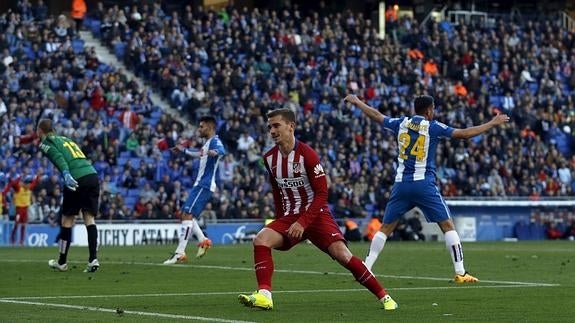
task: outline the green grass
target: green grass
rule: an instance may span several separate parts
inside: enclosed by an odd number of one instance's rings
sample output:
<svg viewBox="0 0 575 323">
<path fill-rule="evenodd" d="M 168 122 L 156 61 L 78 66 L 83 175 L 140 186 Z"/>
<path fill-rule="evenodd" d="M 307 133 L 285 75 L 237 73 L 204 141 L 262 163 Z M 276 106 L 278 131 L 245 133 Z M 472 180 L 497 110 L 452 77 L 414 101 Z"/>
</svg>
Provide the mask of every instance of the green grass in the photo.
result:
<svg viewBox="0 0 575 323">
<path fill-rule="evenodd" d="M 105 247 L 100 250 L 101 271 L 91 274 L 83 273 L 87 252 L 86 248 L 71 247 L 69 272 L 55 272 L 48 268 L 47 259 L 56 257 L 57 249 L 0 248 L 0 322 L 168 322 L 197 319 L 215 322 L 234 321 L 267 322 L 465 322 L 572 322 L 575 315 L 575 243 L 566 241 L 548 242 L 489 243 L 464 243 L 466 267 L 482 281 L 478 284 L 461 286 L 451 282 L 453 269 L 444 245 L 436 242 L 422 243 L 390 242 L 373 269 L 400 307 L 397 311 L 387 312 L 380 308 L 373 295 L 356 283 L 347 271 L 311 245 L 302 244 L 288 252 L 274 252 L 276 272 L 274 276 L 274 310 L 268 311 L 246 308 L 237 302 L 237 293 L 254 291 L 256 286 L 252 266 L 252 245 L 216 246 L 201 260 L 191 260 L 187 265 L 169 266 L 159 265 L 169 254 L 175 246 Z M 368 244 L 350 244 L 353 252 L 362 258 L 368 248 Z M 124 311 L 122 315 L 115 313 L 118 308 Z M 196 248 L 189 248 L 191 254 Z"/>
</svg>

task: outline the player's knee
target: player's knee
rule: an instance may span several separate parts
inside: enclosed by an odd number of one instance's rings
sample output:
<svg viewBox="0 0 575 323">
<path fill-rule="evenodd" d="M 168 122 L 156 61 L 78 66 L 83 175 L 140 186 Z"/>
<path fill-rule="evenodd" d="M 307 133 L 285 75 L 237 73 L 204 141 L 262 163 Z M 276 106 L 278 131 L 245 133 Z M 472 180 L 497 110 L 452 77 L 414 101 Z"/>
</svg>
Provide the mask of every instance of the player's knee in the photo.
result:
<svg viewBox="0 0 575 323">
<path fill-rule="evenodd" d="M 254 247 L 255 246 L 263 246 L 271 248 L 275 248 L 281 246 L 281 245 L 283 241 L 283 237 L 278 233 L 272 230 L 268 229 L 264 229 L 258 233 L 255 238 L 253 242 Z"/>
</svg>

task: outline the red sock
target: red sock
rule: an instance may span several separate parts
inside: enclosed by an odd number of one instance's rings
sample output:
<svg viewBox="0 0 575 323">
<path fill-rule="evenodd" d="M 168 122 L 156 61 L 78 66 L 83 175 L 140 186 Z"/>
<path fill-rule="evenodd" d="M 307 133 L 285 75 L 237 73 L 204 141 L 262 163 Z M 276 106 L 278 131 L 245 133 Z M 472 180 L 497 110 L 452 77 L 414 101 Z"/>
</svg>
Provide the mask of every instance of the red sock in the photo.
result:
<svg viewBox="0 0 575 323">
<path fill-rule="evenodd" d="M 274 265 L 270 248 L 264 246 L 258 245 L 254 245 L 254 267 L 257 281 L 258 285 L 258 289 L 265 289 L 271 291 L 271 285 L 272 277 L 274 269 Z"/>
<path fill-rule="evenodd" d="M 352 256 L 352 257 L 345 267 L 350 271 L 358 282 L 365 287 L 371 292 L 379 299 L 383 298 L 387 293 L 381 285 L 375 276 L 369 271 L 365 265 L 358 257 Z"/>
</svg>

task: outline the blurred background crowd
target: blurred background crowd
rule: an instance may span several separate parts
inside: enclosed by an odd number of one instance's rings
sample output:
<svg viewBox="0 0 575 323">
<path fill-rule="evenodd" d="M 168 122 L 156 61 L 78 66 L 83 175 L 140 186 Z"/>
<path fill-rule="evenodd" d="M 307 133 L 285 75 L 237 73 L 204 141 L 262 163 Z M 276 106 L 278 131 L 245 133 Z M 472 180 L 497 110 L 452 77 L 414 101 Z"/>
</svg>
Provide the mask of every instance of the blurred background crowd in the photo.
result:
<svg viewBox="0 0 575 323">
<path fill-rule="evenodd" d="M 511 123 L 468 141 L 445 141 L 437 148 L 438 184 L 444 197 L 548 198 L 573 196 L 575 185 L 574 133 L 575 129 L 575 34 L 552 17 L 542 15 L 531 19 L 497 19 L 493 23 L 427 20 L 426 24 L 388 9 L 386 35 L 382 40 L 375 23 L 361 12 L 335 10 L 330 6 L 309 13 L 295 5 L 272 9 L 228 6 L 215 10 L 188 5 L 166 7 L 161 1 L 139 2 L 124 6 L 99 3 L 89 10 L 78 26 L 68 15 L 51 16 L 42 0 L 22 0 L 15 10 L 0 15 L 0 188 L 14 181 L 30 182 L 38 175 L 31 202 L 31 220 L 54 224 L 61 194 L 61 175 L 39 152 L 33 126 L 40 112 L 57 120 L 57 131 L 76 140 L 93 161 L 102 179 L 101 219 L 120 220 L 175 219 L 194 180 L 198 162 L 167 150 L 180 141 L 192 147 L 200 145 L 195 133 L 198 118 L 209 113 L 218 118 L 218 133 L 229 153 L 220 164 L 219 189 L 204 216 L 211 219 L 273 218 L 273 200 L 260 157 L 271 144 L 267 134 L 265 112 L 285 106 L 298 112 L 297 137 L 317 149 L 330 180 L 329 202 L 337 218 L 379 215 L 385 207 L 394 178 L 396 138 L 341 100 L 348 93 L 356 94 L 388 116 L 410 115 L 412 97 L 425 93 L 436 97 L 436 119 L 459 129 L 478 124 L 501 112 L 511 115 Z M 104 64 L 80 36 L 80 29 L 89 32 L 112 51 L 119 61 L 145 81 L 144 88 L 126 76 L 121 67 Z M 150 101 L 151 90 L 158 91 L 178 114 L 172 116 Z M 10 213 L 10 192 L 4 198 L 4 213 Z"/>
</svg>

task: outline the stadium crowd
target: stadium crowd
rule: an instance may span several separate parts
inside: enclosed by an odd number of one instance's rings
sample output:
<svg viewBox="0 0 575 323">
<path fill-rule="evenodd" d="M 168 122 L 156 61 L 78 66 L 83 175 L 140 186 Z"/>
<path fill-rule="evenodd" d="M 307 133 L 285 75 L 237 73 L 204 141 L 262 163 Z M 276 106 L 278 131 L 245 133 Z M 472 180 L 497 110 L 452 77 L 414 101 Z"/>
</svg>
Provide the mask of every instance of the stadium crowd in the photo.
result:
<svg viewBox="0 0 575 323">
<path fill-rule="evenodd" d="M 221 219 L 262 218 L 273 217 L 272 196 L 259 157 L 270 144 L 264 114 L 277 106 L 296 110 L 299 120 L 296 136 L 317 149 L 331 181 L 329 199 L 336 217 L 362 217 L 383 212 L 393 180 L 395 149 L 394 138 L 341 100 L 346 93 L 356 93 L 389 117 L 410 113 L 412 96 L 428 93 L 436 98 L 436 119 L 460 128 L 483 122 L 499 111 L 511 115 L 512 123 L 469 141 L 445 141 L 438 147 L 437 173 L 440 189 L 445 197 L 543 197 L 572 196 L 575 189 L 575 165 L 573 132 L 575 128 L 575 63 L 574 34 L 548 18 L 519 24 L 502 18 L 489 26 L 487 22 L 467 23 L 430 22 L 423 26 L 408 16 L 400 16 L 388 29 L 388 37 L 380 40 L 375 24 L 358 13 L 323 10 L 307 13 L 293 6 L 279 11 L 228 7 L 218 11 L 188 6 L 166 13 L 160 2 L 125 7 L 106 7 L 100 2 L 83 23 L 129 67 L 163 95 L 189 122 L 183 124 L 151 104 L 148 88 L 140 88 L 117 69 L 99 62 L 93 49 L 85 46 L 65 17 L 49 17 L 41 6 L 19 5 L 19 11 L 0 16 L 0 117 L 2 121 L 0 185 L 18 176 L 34 175 L 40 167 L 44 176 L 31 201 L 41 211 L 52 198 L 59 198 L 59 174 L 39 154 L 34 142 L 34 123 L 40 112 L 53 117 L 60 125 L 59 131 L 83 143 L 82 149 L 90 155 L 103 180 L 103 195 L 100 218 L 134 220 L 175 218 L 193 180 L 197 164 L 166 149 L 181 140 L 191 147 L 200 144 L 193 138 L 198 117 L 211 113 L 219 118 L 218 132 L 229 153 L 220 165 L 220 189 L 213 201 L 213 210 Z M 39 211 L 37 218 L 49 222 L 49 212 Z"/>
</svg>

